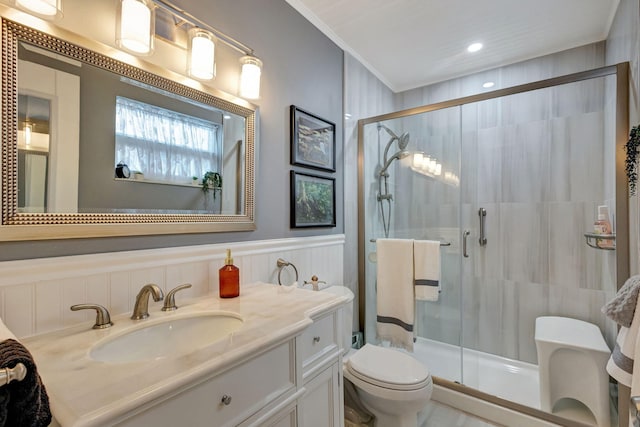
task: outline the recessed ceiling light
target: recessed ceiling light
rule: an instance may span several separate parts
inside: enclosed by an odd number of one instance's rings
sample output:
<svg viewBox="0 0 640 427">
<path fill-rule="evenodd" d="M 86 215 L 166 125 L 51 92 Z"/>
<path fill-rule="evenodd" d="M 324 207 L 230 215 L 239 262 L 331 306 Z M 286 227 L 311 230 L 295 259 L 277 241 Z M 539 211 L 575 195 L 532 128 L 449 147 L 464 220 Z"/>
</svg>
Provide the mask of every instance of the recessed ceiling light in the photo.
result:
<svg viewBox="0 0 640 427">
<path fill-rule="evenodd" d="M 475 52 L 479 51 L 483 47 L 482 43 L 474 43 L 470 45 L 469 45 L 467 49 L 467 51 L 472 53 Z"/>
<path fill-rule="evenodd" d="M 494 86 L 495 84 L 494 82 L 490 81 L 483 83 L 482 87 L 485 88 L 490 88 Z"/>
</svg>

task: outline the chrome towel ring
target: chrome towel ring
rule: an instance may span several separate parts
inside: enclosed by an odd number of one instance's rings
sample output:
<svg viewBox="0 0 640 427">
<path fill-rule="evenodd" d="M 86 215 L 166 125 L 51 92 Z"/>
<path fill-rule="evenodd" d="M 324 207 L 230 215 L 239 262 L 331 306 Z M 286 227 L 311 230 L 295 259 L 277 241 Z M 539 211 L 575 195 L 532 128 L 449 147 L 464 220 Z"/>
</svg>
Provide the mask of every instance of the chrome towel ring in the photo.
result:
<svg viewBox="0 0 640 427">
<path fill-rule="evenodd" d="M 278 273 L 278 284 L 282 286 L 281 279 L 281 275 L 282 271 L 285 267 L 289 267 L 289 266 L 293 268 L 295 272 L 295 281 L 297 284 L 299 278 L 297 269 L 294 264 L 291 263 L 282 259 L 283 258 L 278 258 L 277 261 L 277 266 L 279 270 Z"/>
</svg>

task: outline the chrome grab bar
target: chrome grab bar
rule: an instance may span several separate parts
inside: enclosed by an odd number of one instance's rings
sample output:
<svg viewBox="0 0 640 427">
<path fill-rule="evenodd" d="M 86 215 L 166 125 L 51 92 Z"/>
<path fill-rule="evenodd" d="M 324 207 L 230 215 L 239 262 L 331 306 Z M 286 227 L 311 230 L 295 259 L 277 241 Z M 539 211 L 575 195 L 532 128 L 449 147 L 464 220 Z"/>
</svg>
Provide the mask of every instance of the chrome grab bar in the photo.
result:
<svg viewBox="0 0 640 427">
<path fill-rule="evenodd" d="M 487 240 L 485 236 L 485 223 L 486 215 L 487 213 L 485 208 L 481 208 L 478 210 L 479 220 L 479 242 L 480 246 L 484 246 L 487 244 Z"/>
<path fill-rule="evenodd" d="M 466 258 L 470 257 L 469 256 L 467 250 L 467 237 L 472 233 L 468 230 L 464 230 L 463 235 L 463 256 Z"/>
</svg>

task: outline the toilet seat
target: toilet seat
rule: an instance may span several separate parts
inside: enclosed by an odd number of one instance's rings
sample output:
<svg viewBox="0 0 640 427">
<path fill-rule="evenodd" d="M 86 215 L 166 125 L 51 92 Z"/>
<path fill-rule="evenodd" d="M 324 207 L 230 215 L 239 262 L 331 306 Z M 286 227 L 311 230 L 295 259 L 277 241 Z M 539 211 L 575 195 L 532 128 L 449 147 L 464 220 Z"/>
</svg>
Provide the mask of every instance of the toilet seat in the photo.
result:
<svg viewBox="0 0 640 427">
<path fill-rule="evenodd" d="M 380 387 L 391 390 L 406 391 L 419 390 L 431 385 L 431 378 L 427 369 L 410 355 L 392 349 L 366 344 L 346 361 L 345 365 L 351 375 L 365 382 Z"/>
</svg>

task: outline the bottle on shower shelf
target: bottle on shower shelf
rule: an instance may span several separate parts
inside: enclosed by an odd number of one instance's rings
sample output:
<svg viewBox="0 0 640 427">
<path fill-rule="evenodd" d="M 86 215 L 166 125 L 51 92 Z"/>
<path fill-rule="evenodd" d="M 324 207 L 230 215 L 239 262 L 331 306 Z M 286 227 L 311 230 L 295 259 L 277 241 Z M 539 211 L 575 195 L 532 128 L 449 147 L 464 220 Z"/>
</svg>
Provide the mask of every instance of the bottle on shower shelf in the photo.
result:
<svg viewBox="0 0 640 427">
<path fill-rule="evenodd" d="M 598 218 L 594 224 L 594 233 L 604 235 L 612 235 L 612 229 L 611 224 L 609 218 L 608 208 L 606 205 L 598 206 Z M 601 248 L 614 248 L 614 241 L 610 239 L 596 239 L 596 245 Z"/>
</svg>

